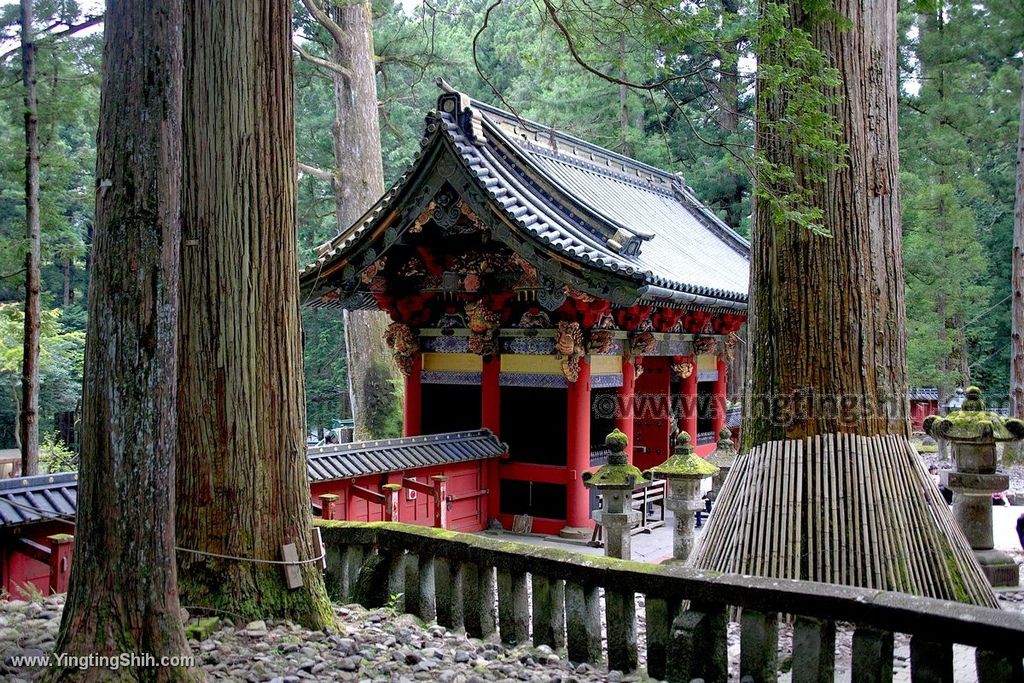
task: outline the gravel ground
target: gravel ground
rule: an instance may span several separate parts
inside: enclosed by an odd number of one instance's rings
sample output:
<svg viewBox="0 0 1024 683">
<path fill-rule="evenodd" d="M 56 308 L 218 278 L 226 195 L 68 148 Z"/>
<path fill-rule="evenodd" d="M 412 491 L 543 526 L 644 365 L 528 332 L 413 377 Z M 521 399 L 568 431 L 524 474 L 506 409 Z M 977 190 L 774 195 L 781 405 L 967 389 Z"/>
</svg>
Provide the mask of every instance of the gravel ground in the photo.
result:
<svg viewBox="0 0 1024 683">
<path fill-rule="evenodd" d="M 485 681 L 615 681 L 622 676 L 585 665 L 575 666 L 545 647 L 510 648 L 465 637 L 438 626 L 425 627 L 408 615 L 395 615 L 386 609 L 369 610 L 353 605 L 336 608 L 338 632 L 308 631 L 287 622 L 254 622 L 237 629 L 226 622 L 206 640 L 189 642 L 197 662 L 211 680 L 291 683 L 300 681 L 435 680 L 441 683 L 481 683 Z M 14 666 L 12 657 L 20 655 L 43 655 L 52 651 L 63 606 L 63 596 L 55 596 L 36 602 L 11 601 L 0 605 L 0 680 L 18 683 L 39 679 L 44 669 Z"/>
</svg>

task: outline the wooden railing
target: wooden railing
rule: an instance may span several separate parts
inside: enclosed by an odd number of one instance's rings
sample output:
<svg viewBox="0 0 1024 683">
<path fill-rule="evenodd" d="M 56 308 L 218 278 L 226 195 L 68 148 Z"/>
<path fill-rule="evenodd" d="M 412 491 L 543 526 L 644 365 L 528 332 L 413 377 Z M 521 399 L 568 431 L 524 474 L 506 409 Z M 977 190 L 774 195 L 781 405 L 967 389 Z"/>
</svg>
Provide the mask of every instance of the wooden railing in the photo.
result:
<svg viewBox="0 0 1024 683">
<path fill-rule="evenodd" d="M 627 673 L 638 669 L 636 594 L 644 595 L 646 630 L 646 668 L 650 677 L 680 682 L 700 678 L 709 683 L 728 679 L 727 629 L 731 615 L 738 617 L 740 633 L 739 675 L 753 681 L 774 681 L 777 675 L 778 629 L 780 614 L 793 620 L 792 681 L 817 683 L 834 677 L 837 621 L 853 625 L 851 681 L 892 681 L 894 633 L 909 634 L 912 681 L 953 681 L 953 644 L 977 647 L 975 661 L 979 681 L 1020 681 L 1024 650 L 1024 616 L 993 609 L 881 591 L 801 581 L 709 573 L 678 566 L 655 565 L 586 555 L 435 529 L 392 523 L 320 522 L 327 553 L 327 588 L 335 600 L 359 602 L 369 607 L 382 606 L 399 595 L 401 609 L 480 639 L 499 635 L 503 643 L 566 648 L 570 661 L 602 665 Z M 607 627 L 602 627 L 601 606 L 603 593 Z"/>
</svg>

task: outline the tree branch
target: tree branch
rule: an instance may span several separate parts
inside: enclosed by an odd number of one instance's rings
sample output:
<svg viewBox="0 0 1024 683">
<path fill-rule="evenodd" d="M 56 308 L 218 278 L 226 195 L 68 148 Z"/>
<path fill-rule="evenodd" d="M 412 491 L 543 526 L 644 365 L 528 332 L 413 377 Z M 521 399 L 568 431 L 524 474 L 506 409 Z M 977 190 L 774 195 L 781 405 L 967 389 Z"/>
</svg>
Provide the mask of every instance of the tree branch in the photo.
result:
<svg viewBox="0 0 1024 683">
<path fill-rule="evenodd" d="M 328 70 L 347 79 L 351 79 L 353 75 L 351 70 L 335 62 L 315 56 L 310 53 L 297 44 L 293 44 L 293 50 L 299 55 L 302 60 Z"/>
<path fill-rule="evenodd" d="M 344 46 L 348 41 L 344 29 L 340 26 L 319 6 L 315 0 L 302 0 L 303 4 L 317 22 L 321 24 L 331 35 L 335 43 L 339 47 Z"/>
<path fill-rule="evenodd" d="M 330 172 L 299 162 L 297 164 L 299 172 L 309 175 L 318 179 L 333 183 L 335 177 Z"/>
<path fill-rule="evenodd" d="M 104 15 L 100 14 L 92 17 L 87 17 L 86 20 L 78 24 L 69 25 L 63 30 L 54 33 L 44 34 L 34 41 L 37 47 L 46 47 L 51 42 L 63 37 L 71 35 L 93 26 L 100 24 L 104 21 Z M 12 55 L 21 51 L 20 46 L 0 54 L 0 62 L 2 62 Z"/>
</svg>

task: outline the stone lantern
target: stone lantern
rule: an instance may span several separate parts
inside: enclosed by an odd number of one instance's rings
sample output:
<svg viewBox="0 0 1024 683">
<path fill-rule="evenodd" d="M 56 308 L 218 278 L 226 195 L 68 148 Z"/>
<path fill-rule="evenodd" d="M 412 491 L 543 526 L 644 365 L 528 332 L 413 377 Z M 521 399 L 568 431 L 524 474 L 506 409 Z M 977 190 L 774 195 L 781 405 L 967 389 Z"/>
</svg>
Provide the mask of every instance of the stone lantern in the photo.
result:
<svg viewBox="0 0 1024 683">
<path fill-rule="evenodd" d="M 929 416 L 924 423 L 925 430 L 937 440 L 949 442 L 952 446 L 954 470 L 942 472 L 943 484 L 954 493 L 953 514 L 970 545 L 987 578 L 994 586 L 1019 585 L 1019 571 L 1011 556 L 993 549 L 993 531 L 992 494 L 1006 490 L 1009 484 L 1008 474 L 997 471 L 996 443 L 1024 440 L 1024 422 L 1016 419 L 1005 419 L 987 410 L 979 388 L 971 386 L 966 393 L 966 399 L 958 410 L 943 417 Z"/>
<path fill-rule="evenodd" d="M 732 434 L 728 427 L 723 427 L 719 433 L 719 439 L 715 449 L 705 461 L 719 468 L 719 472 L 712 476 L 712 490 L 707 494 L 709 501 L 713 504 L 726 480 L 729 472 L 733 466 L 737 457 L 736 447 L 732 440 Z"/>
<path fill-rule="evenodd" d="M 674 454 L 663 463 L 651 469 L 650 473 L 661 476 L 668 481 L 667 506 L 675 515 L 675 526 L 673 538 L 673 561 L 682 562 L 688 559 L 694 545 L 693 514 L 704 508 L 700 490 L 702 480 L 715 475 L 719 472 L 719 468 L 696 455 L 691 444 L 691 436 L 682 430 L 677 436 Z"/>
<path fill-rule="evenodd" d="M 640 521 L 640 512 L 632 510 L 632 492 L 651 483 L 638 468 L 630 464 L 625 451 L 628 444 L 628 436 L 616 428 L 606 438 L 605 443 L 610 451 L 608 462 L 593 473 L 585 472 L 581 477 L 586 488 L 597 488 L 603 497 L 603 509 L 593 513 L 592 518 L 603 527 L 606 556 L 627 559 L 631 558 L 631 529 Z"/>
</svg>

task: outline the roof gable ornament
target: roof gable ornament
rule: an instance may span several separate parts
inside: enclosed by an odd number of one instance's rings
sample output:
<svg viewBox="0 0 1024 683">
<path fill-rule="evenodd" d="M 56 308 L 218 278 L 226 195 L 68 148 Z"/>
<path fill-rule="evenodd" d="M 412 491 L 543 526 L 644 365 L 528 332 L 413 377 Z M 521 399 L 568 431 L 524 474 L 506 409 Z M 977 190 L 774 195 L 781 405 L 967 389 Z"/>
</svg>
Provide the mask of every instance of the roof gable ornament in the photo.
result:
<svg viewBox="0 0 1024 683">
<path fill-rule="evenodd" d="M 618 228 L 613 236 L 609 238 L 606 243 L 612 249 L 623 256 L 635 257 L 639 255 L 642 241 L 640 237 L 623 228 Z"/>
<path fill-rule="evenodd" d="M 482 119 L 470 104 L 470 98 L 464 94 L 453 89 L 443 79 L 437 78 L 438 85 L 445 90 L 438 98 L 438 110 L 451 117 L 466 136 L 477 146 L 483 145 L 486 141 L 483 130 Z"/>
</svg>

